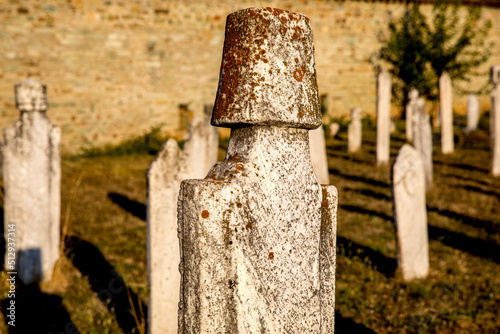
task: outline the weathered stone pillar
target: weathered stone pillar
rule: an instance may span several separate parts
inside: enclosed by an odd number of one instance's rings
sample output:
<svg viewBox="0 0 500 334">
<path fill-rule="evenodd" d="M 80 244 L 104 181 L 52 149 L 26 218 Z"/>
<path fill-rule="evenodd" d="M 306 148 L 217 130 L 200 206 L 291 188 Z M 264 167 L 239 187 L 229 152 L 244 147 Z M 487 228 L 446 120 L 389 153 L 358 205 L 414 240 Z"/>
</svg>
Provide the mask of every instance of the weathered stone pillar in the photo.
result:
<svg viewBox="0 0 500 334">
<path fill-rule="evenodd" d="M 429 268 L 429 259 L 426 204 L 425 191 L 424 170 L 420 154 L 407 143 L 400 150 L 393 165 L 392 176 L 392 187 L 394 211 L 394 216 L 397 238 L 397 251 L 398 265 L 402 270 L 403 278 L 407 281 L 418 278 L 423 278 L 427 276 Z"/>
<path fill-rule="evenodd" d="M 213 125 L 231 128 L 231 136 L 225 161 L 216 164 L 204 180 L 183 180 L 178 203 L 179 236 L 181 245 L 181 298 L 179 314 L 179 333 L 332 333 L 334 329 L 334 288 L 337 192 L 334 186 L 319 184 L 311 165 L 308 131 L 322 125 L 315 74 L 312 31 L 309 20 L 303 15 L 272 8 L 250 8 L 233 13 L 228 16 L 218 92 L 212 120 Z"/>
<path fill-rule="evenodd" d="M 432 155 L 433 151 L 432 140 L 432 130 L 429 115 L 427 111 L 424 99 L 418 98 L 413 111 L 413 144 L 416 150 L 420 153 L 424 169 L 426 190 L 431 189 L 433 182 L 433 164 Z"/>
<path fill-rule="evenodd" d="M 352 152 L 351 153 L 359 151 L 361 149 L 362 141 L 362 137 L 361 108 L 357 107 L 352 109 L 350 114 L 351 118 L 351 122 L 348 126 L 348 152 Z"/>
<path fill-rule="evenodd" d="M 2 146 L 3 160 L 3 175 L 5 196 L 4 209 L 5 239 L 8 240 L 7 232 L 11 224 L 15 224 L 16 256 L 16 269 L 21 280 L 26 284 L 36 283 L 50 280 L 54 266 L 59 257 L 60 245 L 60 192 L 61 172 L 60 149 L 60 129 L 52 125 L 46 115 L 47 106 L 46 85 L 31 79 L 15 85 L 16 105 L 21 113 L 20 120 L 15 123 L 13 127 L 4 129 L 4 142 Z M 10 252 L 6 252 L 6 270 L 15 271 L 8 264 Z"/>
<path fill-rule="evenodd" d="M 492 172 L 493 176 L 500 176 L 500 65 L 491 67 L 491 80 L 494 85 L 491 95 L 491 102 L 490 121 L 492 148 Z"/>
<path fill-rule="evenodd" d="M 384 165 L 389 162 L 390 144 L 390 114 L 391 92 L 391 79 L 390 75 L 386 69 L 384 69 L 378 74 L 377 89 L 377 132 L 376 149 L 377 165 Z"/>
<path fill-rule="evenodd" d="M 313 168 L 318 179 L 321 184 L 330 184 L 329 175 L 328 160 L 326 151 L 325 134 L 322 125 L 316 129 L 309 131 L 309 136 L 311 160 Z"/>
<path fill-rule="evenodd" d="M 416 105 L 417 100 L 419 95 L 418 91 L 414 88 L 411 88 L 411 89 L 408 95 L 409 99 L 409 101 L 407 105 L 405 110 L 406 114 L 406 120 L 405 118 L 406 124 L 406 138 L 408 142 L 412 142 L 413 140 L 413 124 L 412 126 L 413 114 L 415 113 Z"/>
<path fill-rule="evenodd" d="M 449 154 L 454 152 L 454 144 L 453 121 L 452 98 L 452 89 L 451 80 L 448 73 L 444 72 L 441 76 L 439 80 L 440 107 L 441 127 L 441 149 L 443 154 Z"/>
<path fill-rule="evenodd" d="M 480 106 L 477 98 L 475 94 L 470 94 L 467 99 L 467 126 L 465 130 L 466 133 L 476 130 L 478 125 L 480 113 Z"/>
<path fill-rule="evenodd" d="M 173 139 L 169 139 L 149 167 L 147 176 L 148 180 L 147 220 L 148 232 L 148 275 L 150 288 L 149 317 L 148 332 L 152 334 L 172 334 L 177 333 L 179 290 L 180 282 L 179 265 L 180 261 L 179 244 L 177 234 L 177 204 L 180 182 L 187 178 L 200 178 L 205 176 L 213 164 L 217 161 L 218 145 L 218 133 L 216 128 L 210 126 L 208 117 L 202 118 L 195 117 L 189 125 L 187 137 L 183 150 L 179 149 L 177 142 Z M 208 109 L 213 107 L 205 107 L 205 116 Z"/>
</svg>

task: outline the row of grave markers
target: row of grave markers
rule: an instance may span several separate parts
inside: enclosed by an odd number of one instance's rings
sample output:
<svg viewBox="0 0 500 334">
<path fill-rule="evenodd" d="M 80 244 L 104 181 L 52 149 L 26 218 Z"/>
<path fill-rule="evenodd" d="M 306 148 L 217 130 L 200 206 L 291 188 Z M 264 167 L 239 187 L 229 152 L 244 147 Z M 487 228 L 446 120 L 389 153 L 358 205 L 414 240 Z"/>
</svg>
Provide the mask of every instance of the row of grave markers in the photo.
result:
<svg viewBox="0 0 500 334">
<path fill-rule="evenodd" d="M 232 128 L 225 160 L 217 163 L 218 137 L 216 129 L 207 126 L 212 108 L 207 108 L 203 119 L 194 119 L 189 128 L 185 146 L 181 151 L 174 140 L 168 140 L 148 170 L 148 277 L 150 286 L 149 333 L 214 333 L 219 332 L 252 333 L 260 331 L 332 333 L 334 326 L 336 215 L 338 197 L 336 188 L 329 184 L 328 168 L 315 74 L 312 33 L 310 21 L 304 15 L 270 8 L 252 8 L 235 12 L 228 17 L 218 93 L 211 119 L 212 125 Z M 46 115 L 47 105 L 45 85 L 32 80 L 16 85 L 16 103 L 22 117 L 12 127 L 4 130 L 3 161 L 5 232 L 15 223 L 18 238 L 16 268 L 10 268 L 8 251 L 5 262 L 7 271 L 17 270 L 22 281 L 27 284 L 48 280 L 59 255 L 60 229 L 60 129 L 52 126 Z M 394 162 L 392 187 L 399 264 L 405 279 L 426 277 L 429 265 L 425 191 L 432 185 L 432 142 L 429 116 L 417 92 L 412 90 L 407 108 L 407 136 L 414 146 L 404 144 Z M 390 119 L 390 76 L 383 70 L 378 79 L 377 122 L 377 165 L 389 163 Z M 491 75 L 493 84 L 491 117 L 493 152 L 493 176 L 500 174 L 500 67 L 494 67 Z M 449 143 L 451 103 L 447 95 L 447 77 L 442 80 L 441 116 L 443 153 L 453 151 L 453 142 Z M 361 145 L 361 109 L 351 110 L 348 151 L 355 152 Z M 246 50 L 247 63 L 243 66 L 237 62 L 240 50 Z M 282 60 L 291 57 L 295 62 L 284 65 Z"/>
</svg>

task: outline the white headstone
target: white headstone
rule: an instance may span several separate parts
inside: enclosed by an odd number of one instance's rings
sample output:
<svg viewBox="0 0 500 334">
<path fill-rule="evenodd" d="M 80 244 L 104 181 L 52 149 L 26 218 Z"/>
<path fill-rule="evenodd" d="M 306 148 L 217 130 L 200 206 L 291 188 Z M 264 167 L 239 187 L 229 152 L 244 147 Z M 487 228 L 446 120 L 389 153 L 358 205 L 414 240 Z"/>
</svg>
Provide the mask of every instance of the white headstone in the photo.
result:
<svg viewBox="0 0 500 334">
<path fill-rule="evenodd" d="M 390 75 L 386 69 L 384 69 L 378 74 L 377 97 L 377 130 L 376 149 L 377 165 L 384 165 L 389 162 L 390 144 L 390 113 L 391 91 L 391 79 Z"/>
<path fill-rule="evenodd" d="M 179 245 L 177 233 L 177 203 L 180 184 L 183 179 L 190 178 L 201 178 L 205 176 L 213 164 L 217 161 L 218 145 L 218 133 L 216 128 L 210 126 L 208 117 L 203 118 L 195 117 L 189 125 L 187 137 L 183 151 L 179 149 L 177 142 L 173 139 L 168 140 L 148 169 L 148 198 L 147 207 L 148 241 L 148 271 L 150 290 L 150 299 L 148 311 L 149 323 L 148 330 L 149 334 L 166 333 L 177 333 L 179 292 L 180 282 L 179 266 L 180 260 Z"/>
<path fill-rule="evenodd" d="M 454 144 L 453 121 L 452 98 L 452 89 L 451 80 L 448 73 L 444 72 L 441 76 L 439 80 L 440 107 L 441 127 L 441 149 L 443 154 L 449 154 L 454 152 Z"/>
<path fill-rule="evenodd" d="M 326 150 L 326 146 L 324 132 L 322 125 L 316 129 L 309 131 L 310 152 L 312 165 L 320 184 L 330 184 L 329 177 L 328 160 Z"/>
<path fill-rule="evenodd" d="M 351 109 L 351 122 L 348 126 L 348 152 L 356 152 L 360 150 L 362 142 L 362 138 L 361 107 Z"/>
<path fill-rule="evenodd" d="M 429 190 L 433 183 L 433 164 L 432 155 L 433 151 L 432 142 L 432 129 L 430 123 L 430 118 L 426 108 L 424 99 L 418 98 L 414 108 L 413 119 L 413 144 L 416 150 L 420 153 L 424 169 L 426 189 Z"/>
<path fill-rule="evenodd" d="M 12 127 L 4 129 L 4 142 L 2 146 L 3 160 L 3 175 L 5 196 L 4 205 L 4 227 L 6 243 L 9 237 L 15 240 L 15 255 L 7 249 L 5 260 L 5 266 L 8 272 L 17 272 L 21 280 L 26 284 L 36 283 L 50 280 L 54 266 L 59 257 L 60 247 L 60 188 L 61 176 L 60 143 L 61 132 L 59 128 L 52 126 L 46 115 L 47 106 L 46 85 L 31 79 L 29 79 L 15 86 L 17 108 L 21 111 L 21 118 Z M 15 267 L 11 267 L 11 260 L 15 260 Z"/>
<path fill-rule="evenodd" d="M 336 211 L 337 195 L 335 187 L 319 184 L 311 166 L 308 130 L 321 126 L 321 116 L 315 74 L 311 24 L 305 16 L 273 8 L 249 8 L 228 15 L 221 73 L 212 124 L 231 128 L 231 136 L 225 161 L 216 164 L 204 180 L 183 180 L 178 203 L 179 234 L 181 245 L 181 298 L 179 314 L 179 333 L 332 333 L 334 328 Z"/>
<path fill-rule="evenodd" d="M 413 140 L 413 129 L 412 122 L 414 111 L 416 107 L 416 103 L 419 95 L 418 91 L 414 88 L 411 88 L 411 89 L 408 95 L 409 99 L 409 101 L 407 105 L 405 110 L 406 112 L 406 138 L 408 142 L 412 142 Z"/>
<path fill-rule="evenodd" d="M 491 81 L 494 85 L 491 95 L 491 102 L 490 121 L 492 148 L 492 172 L 493 176 L 500 176 L 500 66 L 493 66 L 491 69 Z"/>
<path fill-rule="evenodd" d="M 329 125 L 329 129 L 330 135 L 332 138 L 336 137 L 340 129 L 340 127 L 339 123 L 334 122 Z"/>
<path fill-rule="evenodd" d="M 393 165 L 392 185 L 394 212 L 394 217 L 397 237 L 397 251 L 398 265 L 401 269 L 405 281 L 426 277 L 429 269 L 429 259 L 425 186 L 423 167 L 419 152 L 406 143 L 400 150 Z"/>
<path fill-rule="evenodd" d="M 480 113 L 480 106 L 477 98 L 475 94 L 470 94 L 467 99 L 467 126 L 465 130 L 466 133 L 476 130 L 478 125 Z"/>
</svg>

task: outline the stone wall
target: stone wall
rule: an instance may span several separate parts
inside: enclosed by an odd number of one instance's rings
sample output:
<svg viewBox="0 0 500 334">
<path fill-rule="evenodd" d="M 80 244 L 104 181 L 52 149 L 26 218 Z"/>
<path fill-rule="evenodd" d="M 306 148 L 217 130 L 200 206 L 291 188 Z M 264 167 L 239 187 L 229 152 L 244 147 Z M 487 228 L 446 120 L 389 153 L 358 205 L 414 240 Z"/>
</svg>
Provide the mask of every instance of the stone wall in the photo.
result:
<svg viewBox="0 0 500 334">
<path fill-rule="evenodd" d="M 328 113 L 333 116 L 346 115 L 352 107 L 359 106 L 367 113 L 375 114 L 375 75 L 369 62 L 369 56 L 379 48 L 376 37 L 377 32 L 386 28 L 389 15 L 399 16 L 405 7 L 400 3 L 349 1 L 223 0 L 213 1 L 149 0 L 70 0 L 66 1 L 16 0 L 0 0 L 0 127 L 10 126 L 19 116 L 14 103 L 14 84 L 30 76 L 47 83 L 49 104 L 48 115 L 53 123 L 62 129 L 62 152 L 76 152 L 84 147 L 113 143 L 145 133 L 153 127 L 160 126 L 167 133 L 175 134 L 180 123 L 179 112 L 181 104 L 196 114 L 203 114 L 203 104 L 214 102 L 219 73 L 226 15 L 236 10 L 253 6 L 271 6 L 303 13 L 311 19 L 315 36 L 316 66 L 320 95 L 327 94 Z M 485 7 L 482 15 L 494 24 L 489 36 L 498 38 L 491 63 L 500 64 L 500 9 Z M 466 97 L 454 99 L 454 110 L 465 110 Z M 489 109 L 489 98 L 483 95 L 480 99 L 484 109 Z"/>
</svg>

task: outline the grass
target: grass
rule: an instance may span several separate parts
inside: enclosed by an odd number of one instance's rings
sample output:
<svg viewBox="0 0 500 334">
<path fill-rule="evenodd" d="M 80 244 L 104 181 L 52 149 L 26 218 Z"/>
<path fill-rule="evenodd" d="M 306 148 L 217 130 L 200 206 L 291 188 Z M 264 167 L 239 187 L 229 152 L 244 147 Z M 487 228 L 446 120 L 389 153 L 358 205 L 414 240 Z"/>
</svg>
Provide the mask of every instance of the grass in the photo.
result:
<svg viewBox="0 0 500 334">
<path fill-rule="evenodd" d="M 465 127 L 464 118 L 456 118 L 456 152 L 451 155 L 441 155 L 437 133 L 434 148 L 434 186 L 427 194 L 431 269 L 428 278 L 408 283 L 403 281 L 396 264 L 395 237 L 393 225 L 389 167 L 375 167 L 375 133 L 372 122 L 364 121 L 363 147 L 360 153 L 347 154 L 346 132 L 342 130 L 337 138 L 327 140 L 331 182 L 339 189 L 336 291 L 336 333 L 499 333 L 500 326 L 500 180 L 489 175 L 490 161 L 488 122 L 482 118 L 479 131 L 464 136 L 460 129 Z M 56 267 L 52 281 L 36 287 L 18 287 L 18 325 L 29 313 L 29 320 L 24 320 L 25 326 L 36 325 L 37 333 L 72 333 L 75 327 L 82 333 L 138 333 L 147 318 L 148 299 L 145 208 L 146 200 L 146 169 L 153 158 L 150 147 L 140 144 L 134 149 L 103 150 L 99 153 L 62 158 L 62 206 L 63 254 Z M 391 137 L 391 161 L 404 143 L 404 121 L 397 121 L 398 130 Z M 7 289 L 6 275 L 3 271 L 0 275 L 0 294 L 5 301 Z M 0 322 L 0 332 L 7 332 L 7 324 Z M 145 143 L 144 137 L 135 142 Z"/>
</svg>

